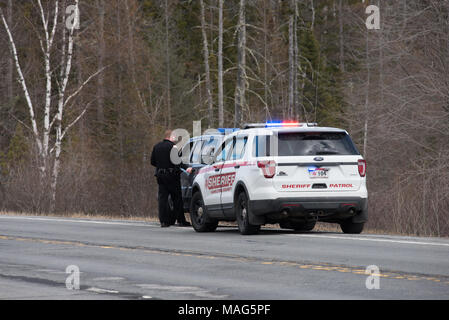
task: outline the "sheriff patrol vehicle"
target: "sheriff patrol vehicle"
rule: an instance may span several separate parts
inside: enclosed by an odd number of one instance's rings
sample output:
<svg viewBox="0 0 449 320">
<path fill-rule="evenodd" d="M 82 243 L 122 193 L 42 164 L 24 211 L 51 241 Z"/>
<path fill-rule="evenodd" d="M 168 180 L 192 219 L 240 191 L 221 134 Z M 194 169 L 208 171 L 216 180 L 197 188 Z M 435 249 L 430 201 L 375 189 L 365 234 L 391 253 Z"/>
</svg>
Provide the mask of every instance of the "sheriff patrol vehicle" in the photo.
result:
<svg viewBox="0 0 449 320">
<path fill-rule="evenodd" d="M 241 234 L 247 235 L 257 233 L 262 225 L 267 224 L 279 223 L 281 228 L 312 231 L 317 221 L 338 223 L 344 233 L 360 234 L 368 217 L 367 206 L 368 194 L 366 184 L 366 163 L 346 131 L 336 128 L 319 127 L 315 124 L 285 122 L 283 123 L 252 124 L 225 137 L 219 148 L 210 154 L 203 154 L 209 164 L 198 169 L 191 188 L 190 214 L 193 227 L 198 232 L 211 232 L 217 228 L 219 221 L 236 221 Z"/>
</svg>

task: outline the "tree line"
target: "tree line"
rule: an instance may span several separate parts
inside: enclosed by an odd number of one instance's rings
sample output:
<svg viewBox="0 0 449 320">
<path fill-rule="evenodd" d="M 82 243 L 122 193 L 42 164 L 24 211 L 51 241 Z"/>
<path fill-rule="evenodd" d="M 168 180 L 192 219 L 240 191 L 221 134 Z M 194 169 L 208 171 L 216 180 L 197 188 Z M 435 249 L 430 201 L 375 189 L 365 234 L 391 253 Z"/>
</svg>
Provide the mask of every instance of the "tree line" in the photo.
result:
<svg viewBox="0 0 449 320">
<path fill-rule="evenodd" d="M 128 216 L 155 216 L 156 198 L 153 170 L 149 163 L 150 152 L 166 128 L 184 128 L 191 131 L 193 121 L 201 120 L 204 127 L 238 127 L 248 122 L 284 119 L 313 122 L 347 129 L 368 161 L 371 228 L 413 234 L 448 236 L 449 232 L 449 151 L 448 62 L 449 52 L 449 4 L 435 0 L 360 1 L 356 0 L 61 0 L 1 0 L 0 43 L 0 159 L 1 177 L 0 206 L 4 211 L 76 213 Z M 381 21 L 380 30 L 368 30 L 365 24 L 368 4 L 379 6 Z"/>
</svg>

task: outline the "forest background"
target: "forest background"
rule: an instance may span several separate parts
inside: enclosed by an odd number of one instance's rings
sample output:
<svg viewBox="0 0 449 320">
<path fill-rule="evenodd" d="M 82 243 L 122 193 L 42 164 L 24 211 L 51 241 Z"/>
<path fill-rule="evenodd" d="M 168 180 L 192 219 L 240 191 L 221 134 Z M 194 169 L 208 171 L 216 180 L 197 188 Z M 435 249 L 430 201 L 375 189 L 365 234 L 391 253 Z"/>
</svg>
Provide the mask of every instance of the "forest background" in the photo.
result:
<svg viewBox="0 0 449 320">
<path fill-rule="evenodd" d="M 293 120 L 313 122 L 347 129 L 368 162 L 368 175 L 370 227 L 378 230 L 418 235 L 449 236 L 449 1 L 432 0 L 361 1 L 356 0 L 0 0 L 0 210 L 12 212 L 72 214 L 78 213 L 128 217 L 156 216 L 157 200 L 156 184 L 149 160 L 153 145 L 161 139 L 165 128 L 184 128 L 192 132 L 192 121 L 202 121 L 203 128 L 237 127 L 247 122 L 264 122 L 268 120 Z M 379 8 L 380 29 L 367 29 L 367 8 L 370 4 Z"/>
</svg>

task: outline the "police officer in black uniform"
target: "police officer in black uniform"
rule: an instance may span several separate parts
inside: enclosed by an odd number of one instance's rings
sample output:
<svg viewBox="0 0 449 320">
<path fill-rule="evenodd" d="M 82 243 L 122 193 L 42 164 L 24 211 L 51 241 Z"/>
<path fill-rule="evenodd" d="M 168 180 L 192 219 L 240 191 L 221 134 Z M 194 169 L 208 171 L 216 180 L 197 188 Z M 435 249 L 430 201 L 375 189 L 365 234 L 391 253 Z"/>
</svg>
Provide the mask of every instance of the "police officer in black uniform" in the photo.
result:
<svg viewBox="0 0 449 320">
<path fill-rule="evenodd" d="M 154 147 L 151 157 L 151 164 L 156 167 L 156 176 L 159 187 L 158 199 L 159 215 L 159 219 L 162 227 L 165 228 L 175 224 L 176 219 L 179 226 L 190 226 L 190 223 L 186 222 L 183 207 L 180 178 L 181 168 L 186 169 L 190 173 L 192 169 L 183 164 L 177 165 L 173 164 L 170 157 L 171 152 L 174 147 L 176 148 L 171 130 L 167 130 L 165 134 L 165 139 Z M 175 216 L 172 216 L 167 204 L 169 194 L 173 201 Z"/>
</svg>

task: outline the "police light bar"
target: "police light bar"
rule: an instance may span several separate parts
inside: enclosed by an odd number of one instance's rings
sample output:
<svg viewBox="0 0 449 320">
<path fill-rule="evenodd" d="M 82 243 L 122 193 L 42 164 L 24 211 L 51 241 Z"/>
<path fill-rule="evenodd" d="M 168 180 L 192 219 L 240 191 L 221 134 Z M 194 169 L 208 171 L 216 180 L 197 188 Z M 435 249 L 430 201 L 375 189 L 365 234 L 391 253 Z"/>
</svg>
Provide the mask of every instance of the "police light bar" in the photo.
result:
<svg viewBox="0 0 449 320">
<path fill-rule="evenodd" d="M 266 123 L 266 127 L 268 128 L 277 127 L 299 127 L 304 125 L 298 122 L 288 121 L 284 121 L 282 122 L 270 122 Z"/>
<path fill-rule="evenodd" d="M 316 127 L 319 125 L 316 123 L 303 123 L 287 121 L 282 121 L 284 122 L 273 122 L 261 123 L 247 124 L 243 127 L 246 129 L 257 128 L 275 128 L 302 127 Z"/>
</svg>

